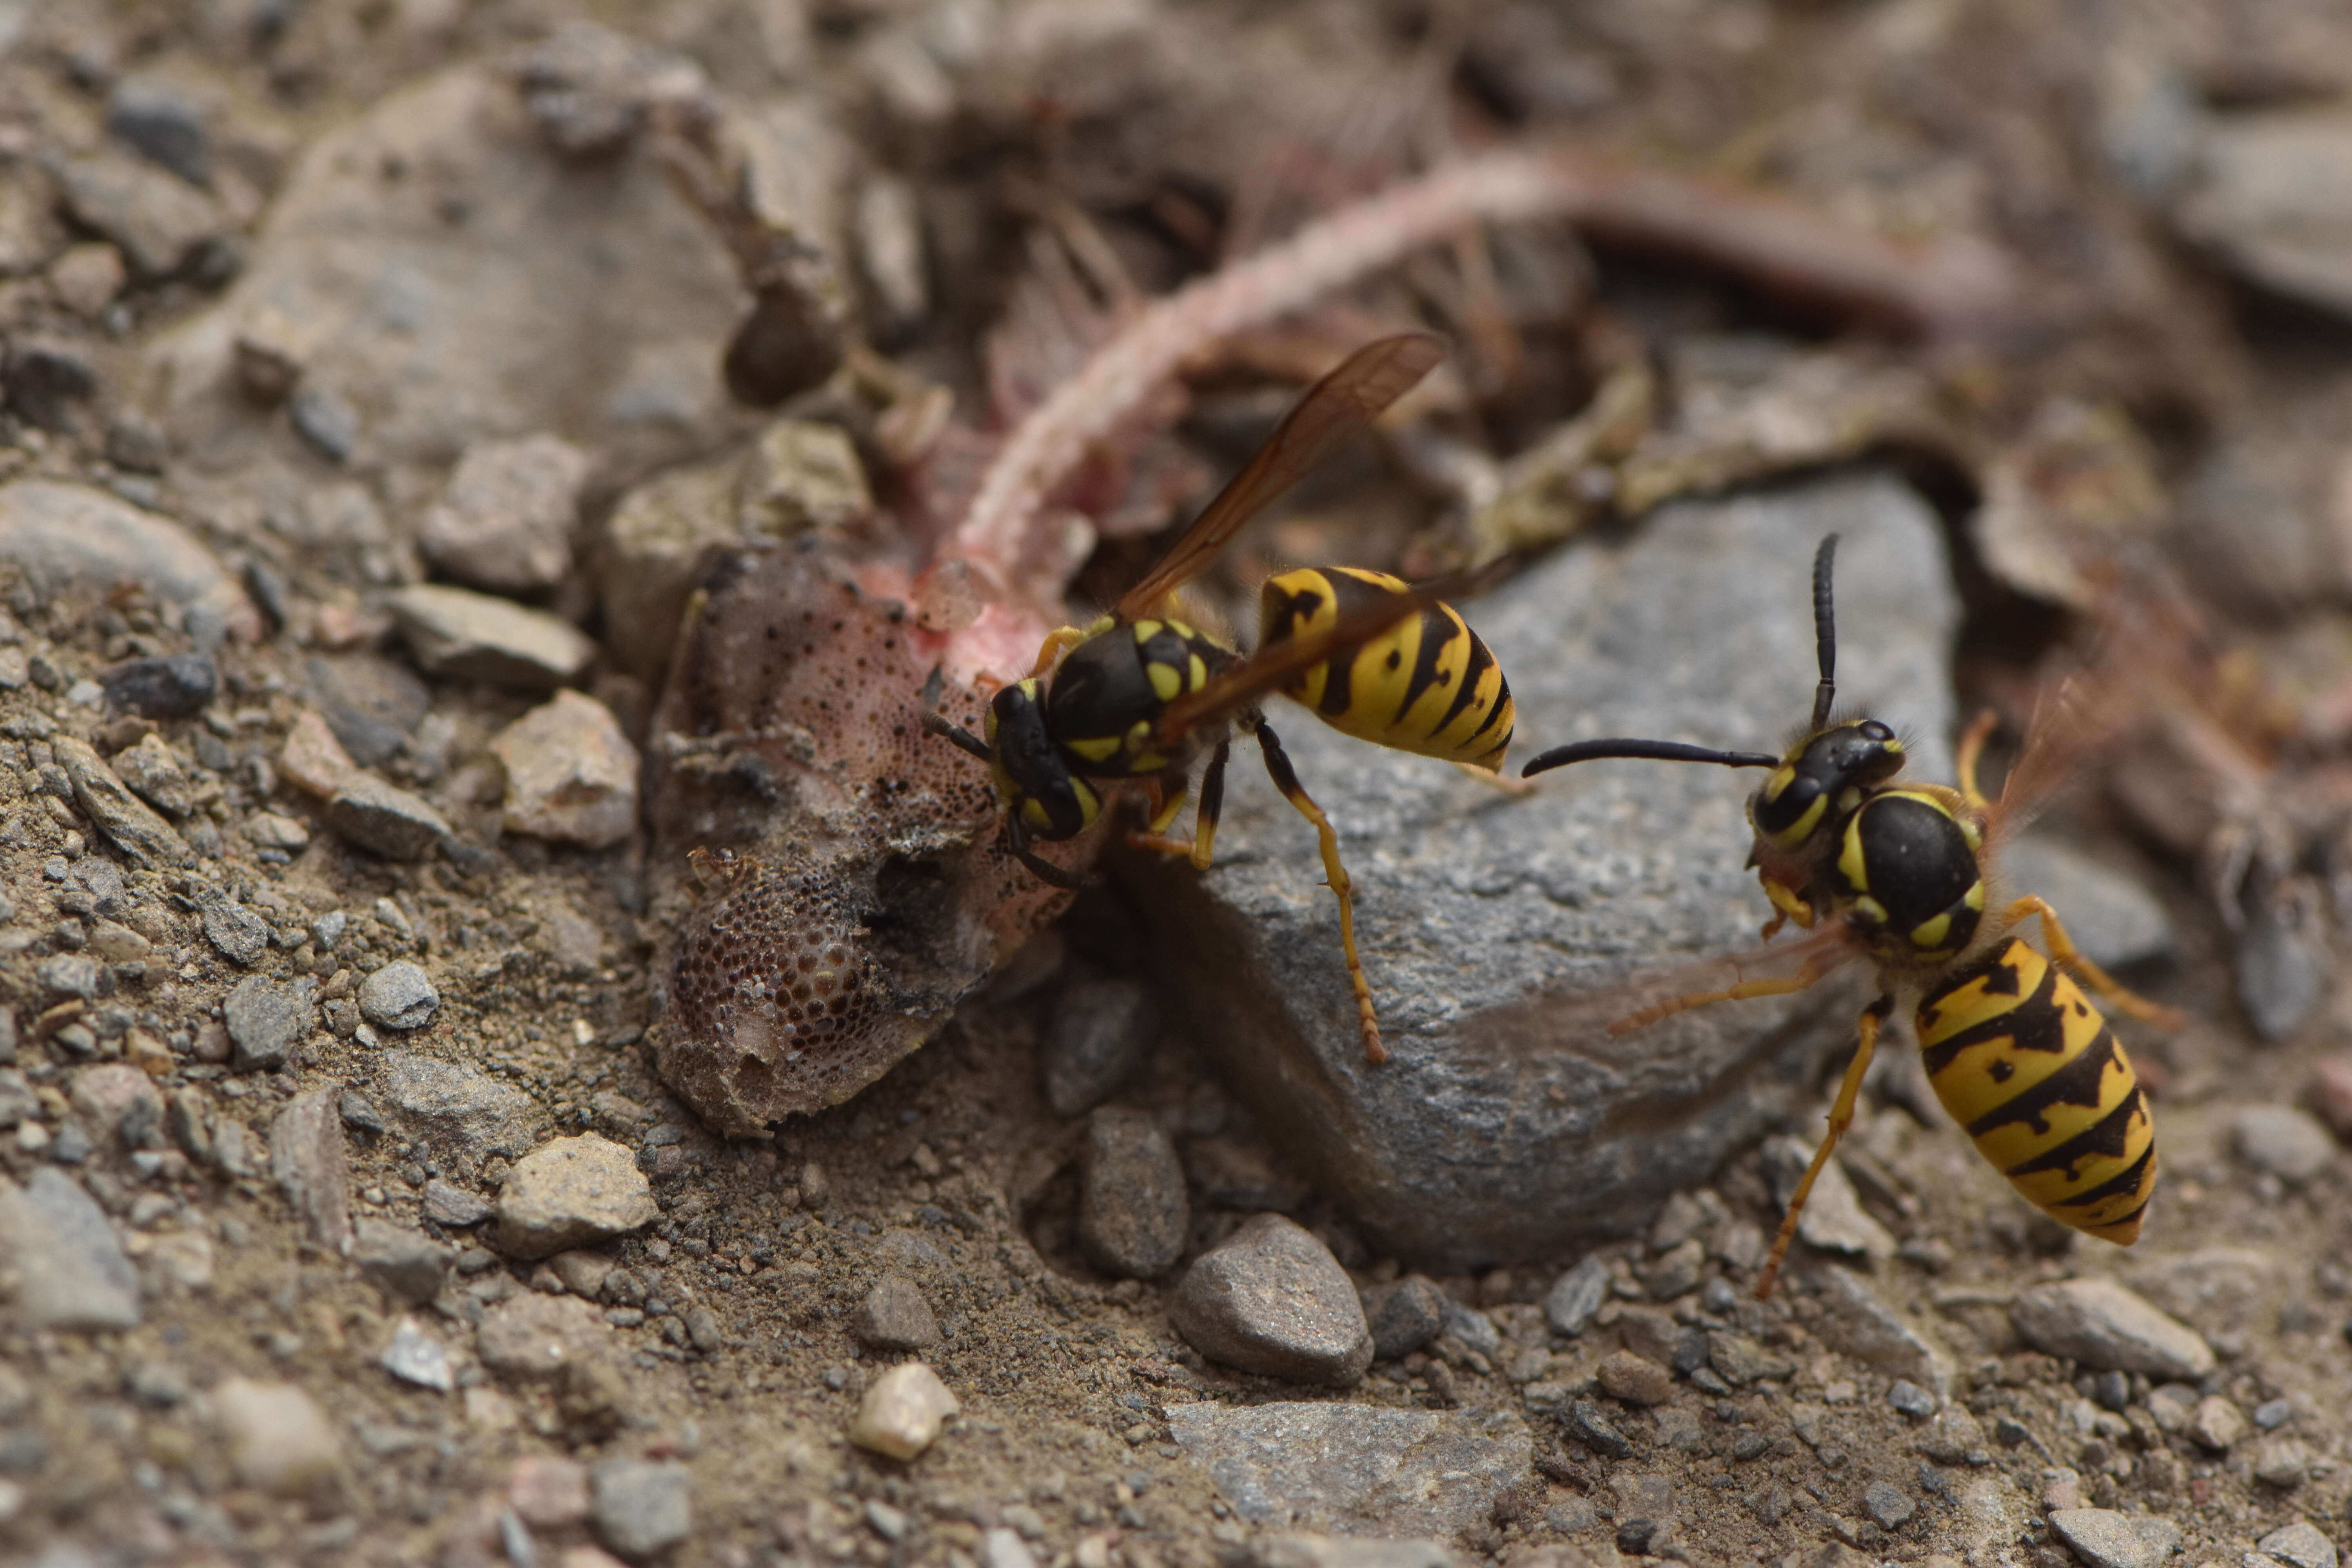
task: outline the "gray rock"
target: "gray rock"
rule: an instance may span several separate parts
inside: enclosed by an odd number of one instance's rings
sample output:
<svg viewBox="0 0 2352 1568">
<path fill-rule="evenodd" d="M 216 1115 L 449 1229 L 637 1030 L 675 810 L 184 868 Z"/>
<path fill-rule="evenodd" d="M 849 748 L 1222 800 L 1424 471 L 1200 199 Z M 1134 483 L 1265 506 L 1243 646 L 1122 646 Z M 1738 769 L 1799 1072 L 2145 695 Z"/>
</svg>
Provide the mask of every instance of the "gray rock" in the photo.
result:
<svg viewBox="0 0 2352 1568">
<path fill-rule="evenodd" d="M 939 1342 L 940 1335 L 937 1320 L 919 1286 L 905 1273 L 893 1269 L 880 1274 L 859 1305 L 854 1329 L 861 1342 L 886 1351 L 924 1350 Z"/>
<path fill-rule="evenodd" d="M 375 1086 L 384 1102 L 426 1131 L 453 1141 L 460 1150 L 478 1159 L 493 1153 L 517 1156 L 529 1147 L 538 1107 L 519 1089 L 477 1069 L 404 1050 L 386 1050 Z"/>
<path fill-rule="evenodd" d="M 2294 1438 L 2273 1438 L 2259 1445 L 2252 1459 L 2252 1471 L 2256 1479 L 2282 1490 L 2291 1490 L 2302 1485 L 2311 1475 L 2317 1457 L 2309 1445 Z"/>
<path fill-rule="evenodd" d="M 2297 1568 L 2338 1568 L 2339 1552 L 2327 1535 L 2307 1521 L 2298 1521 L 2266 1534 L 2257 1543 L 2258 1551 Z"/>
<path fill-rule="evenodd" d="M 1150 1046 L 1152 1029 L 1150 994 L 1141 984 L 1122 976 L 1086 976 L 1068 983 L 1058 997 L 1040 1050 L 1046 1100 L 1056 1116 L 1073 1117 L 1084 1114 L 1108 1098 L 1142 1062 Z"/>
<path fill-rule="evenodd" d="M 439 1292 L 453 1258 L 450 1249 L 415 1228 L 364 1215 L 356 1222 L 352 1256 L 362 1274 L 392 1300 L 419 1305 L 429 1303 Z"/>
<path fill-rule="evenodd" d="M 1248 1568 L 1470 1568 L 1470 1560 L 1440 1540 L 1370 1539 L 1297 1533 L 1260 1534 L 1246 1543 L 1240 1560 Z"/>
<path fill-rule="evenodd" d="M 659 1215 L 647 1179 L 628 1150 L 593 1132 L 553 1140 L 516 1163 L 506 1177 L 497 1205 L 499 1246 L 515 1256 L 536 1258 L 637 1229 Z"/>
<path fill-rule="evenodd" d="M 591 1520 L 601 1541 L 614 1552 L 634 1562 L 649 1558 L 686 1540 L 692 1531 L 691 1475 L 683 1464 L 625 1458 L 604 1460 L 591 1469 Z"/>
<path fill-rule="evenodd" d="M 1808 1246 L 1844 1255 L 1882 1260 L 1894 1257 L 1897 1247 L 1894 1237 L 1868 1213 L 1841 1163 L 1833 1157 L 1821 1171 L 1799 1222 L 1798 1237 Z M 1784 1205 L 1790 1200 L 1815 1152 L 1815 1145 L 1793 1135 L 1769 1139 L 1765 1147 L 1765 1169 L 1774 1186 L 1776 1202 Z"/>
<path fill-rule="evenodd" d="M 1916 1506 L 1909 1497 L 1899 1489 L 1882 1480 L 1872 1482 L 1865 1489 L 1862 1500 L 1864 1512 L 1884 1530 L 1894 1531 L 1909 1521 L 1916 1510 Z"/>
<path fill-rule="evenodd" d="M 301 1223 L 303 1240 L 331 1254 L 348 1255 L 353 1247 L 351 1184 L 343 1129 L 336 1106 L 338 1090 L 320 1088 L 297 1096 L 280 1110 L 270 1130 L 270 1156 L 272 1174 Z"/>
<path fill-rule="evenodd" d="M 1242 1407 L 1206 1401 L 1170 1407 L 1167 1417 L 1175 1441 L 1192 1461 L 1202 1467 L 1228 1504 L 1250 1525 L 1375 1536 L 1449 1536 L 1487 1514 L 1499 1492 L 1526 1477 L 1533 1458 L 1531 1436 L 1517 1417 L 1334 1404 L 1280 1403 Z"/>
<path fill-rule="evenodd" d="M 290 1383 L 262 1382 L 239 1376 L 224 1380 L 212 1393 L 213 1405 L 232 1469 L 242 1484 L 281 1496 L 326 1498 L 342 1478 L 341 1441 L 336 1425 L 303 1389 Z"/>
<path fill-rule="evenodd" d="M 1795 1369 L 1789 1359 L 1768 1352 L 1758 1342 L 1742 1335 L 1718 1331 L 1708 1336 L 1709 1363 L 1715 1372 L 1736 1385 L 1790 1378 Z"/>
<path fill-rule="evenodd" d="M 175 754 L 160 734 L 148 734 L 135 745 L 117 752 L 111 760 L 116 773 L 131 791 L 170 817 L 184 817 L 194 807 L 190 783 Z"/>
<path fill-rule="evenodd" d="M 2236 1154 L 2248 1164 L 2293 1184 L 2302 1184 L 2325 1172 L 2335 1159 L 2336 1141 L 2326 1127 L 2307 1112 L 2291 1106 L 2267 1105 L 2244 1109 L 2232 1117 L 2231 1129 Z"/>
<path fill-rule="evenodd" d="M 223 1020 L 234 1047 L 233 1068 L 239 1072 L 271 1070 L 283 1067 L 312 1025 L 314 981 L 307 977 L 286 985 L 256 975 L 244 978 L 223 1002 Z"/>
<path fill-rule="evenodd" d="M 442 1393 L 450 1393 L 456 1388 L 456 1374 L 446 1345 L 411 1318 L 402 1317 L 378 1363 L 388 1373 L 403 1382 Z"/>
<path fill-rule="evenodd" d="M 119 1330 L 136 1328 L 142 1319 L 138 1275 L 101 1209 L 72 1177 L 51 1165 L 35 1170 L 21 1188 L 0 1174 L 0 1256 L 14 1277 L 13 1319 L 21 1329 Z"/>
<path fill-rule="evenodd" d="M 338 465 L 350 461 L 362 435 L 360 414 L 347 398 L 315 376 L 307 374 L 293 395 L 289 411 L 291 426 L 318 452 Z"/>
<path fill-rule="evenodd" d="M 574 1368 L 602 1363 L 612 1354 L 614 1332 L 596 1307 L 577 1298 L 530 1293 L 512 1294 L 484 1315 L 476 1333 L 476 1348 L 484 1366 L 504 1376 L 541 1381 L 559 1380 Z"/>
<path fill-rule="evenodd" d="M 1887 1400 L 1891 1406 L 1906 1415 L 1924 1420 L 1935 1415 L 1938 1406 L 1937 1394 L 1906 1379 L 1898 1378 L 1890 1388 Z"/>
<path fill-rule="evenodd" d="M 56 169 L 68 210 L 76 219 L 113 242 L 140 280 L 152 281 L 175 274 L 195 263 L 224 236 L 226 226 L 219 209 L 205 195 L 166 171 L 137 159 L 110 152 L 61 163 Z"/>
<path fill-rule="evenodd" d="M 131 712 L 159 721 L 195 717 L 211 700 L 218 685 L 217 668 L 211 658 L 194 652 L 163 657 L 125 659 L 107 668 L 99 678 L 112 712 Z"/>
<path fill-rule="evenodd" d="M 2257 896 L 2245 900 L 2243 922 L 2234 936 L 2231 954 L 2234 992 L 2256 1037 L 2268 1043 L 2279 1043 L 2295 1035 L 2324 1004 L 2336 975 L 2332 932 L 2315 899 Z"/>
<path fill-rule="evenodd" d="M 431 1021 L 439 1005 L 439 994 L 425 972 L 412 961 L 401 960 L 383 965 L 368 975 L 357 988 L 356 1002 L 362 1015 L 374 1026 L 405 1031 L 422 1027 Z"/>
<path fill-rule="evenodd" d="M 23 1072 L 14 1068 L 0 1068 L 0 1131 L 10 1130 L 27 1119 L 37 1120 L 43 1113 L 42 1104 Z"/>
<path fill-rule="evenodd" d="M 59 734 L 51 742 L 58 763 L 69 779 L 75 799 L 110 841 L 139 864 L 163 868 L 185 865 L 192 858 L 187 844 L 172 826 L 124 785 L 92 747 L 79 739 Z"/>
<path fill-rule="evenodd" d="M 43 429 L 66 435 L 78 427 L 76 406 L 93 398 L 99 392 L 98 375 L 86 355 L 69 342 L 19 339 L 0 356 L 0 384 L 7 408 L 22 419 Z"/>
<path fill-rule="evenodd" d="M 94 958 L 81 953 L 64 953 L 41 960 L 35 967 L 35 977 L 45 998 L 54 999 L 73 998 L 86 1001 L 97 998 L 105 982 L 104 969 Z"/>
<path fill-rule="evenodd" d="M 543 434 L 518 439 L 477 442 L 463 454 L 440 501 L 425 512 L 418 530 L 419 547 L 443 573 L 477 587 L 499 593 L 531 594 L 557 586 L 570 569 L 581 489 L 590 471 L 590 456 L 560 438 Z"/>
<path fill-rule="evenodd" d="M 514 721 L 491 740 L 490 748 L 505 773 L 504 825 L 509 831 L 593 848 L 608 848 L 630 839 L 637 826 L 640 758 L 614 715 L 603 702 L 568 689 Z"/>
<path fill-rule="evenodd" d="M 2175 950 L 2178 935 L 2164 907 L 2139 879 L 2084 854 L 2059 837 L 2028 831 L 2004 852 L 2003 868 L 2011 884 L 2046 898 L 2058 910 L 2075 945 L 2095 963 L 2109 969 L 2166 956 Z"/>
<path fill-rule="evenodd" d="M 2028 1344 L 2053 1355 L 2070 1357 L 2092 1368 L 2146 1373 L 2151 1379 L 2197 1381 L 2213 1369 L 2215 1355 L 2200 1335 L 2124 1287 L 2106 1279 L 2074 1279 L 2034 1288 L 2021 1294 L 2011 1309 L 2012 1326 Z"/>
<path fill-rule="evenodd" d="M 2233 268 L 2266 286 L 2342 314 L 2352 313 L 2352 265 L 2346 260 L 2352 235 L 2352 114 L 2336 107 L 2315 107 L 2213 116 L 2208 121 L 2196 166 L 2202 179 L 2176 210 L 2177 220 L 2190 237 L 2214 248 Z"/>
<path fill-rule="evenodd" d="M 1150 1279 L 1164 1272 L 1182 1255 L 1189 1229 L 1190 1211 L 1183 1171 L 1170 1136 L 1149 1112 L 1105 1107 L 1092 1112 L 1083 1163 L 1077 1226 L 1079 1241 L 1090 1261 L 1106 1272 L 1120 1278 Z"/>
<path fill-rule="evenodd" d="M 333 659 L 313 658 L 304 666 L 307 694 L 350 759 L 362 767 L 376 767 L 398 753 L 430 708 L 430 693 L 416 676 L 397 664 L 368 655 L 353 655 Z"/>
<path fill-rule="evenodd" d="M 579 676 L 595 654 L 594 644 L 568 621 L 503 599 L 455 587 L 421 584 L 399 589 L 387 598 L 387 605 L 420 663 L 434 673 L 528 690 L 552 690 Z"/>
<path fill-rule="evenodd" d="M 326 805 L 327 825 L 343 839 L 390 859 L 414 861 L 450 837 L 450 828 L 437 812 L 421 797 L 386 784 L 371 773 L 355 773 L 337 789 Z"/>
<path fill-rule="evenodd" d="M 1374 1248 L 1452 1268 L 1538 1259 L 1600 1237 L 1642 1230 L 1669 1193 L 1701 1183 L 1732 1152 L 1810 1101 L 1811 1067 L 1851 1035 L 1854 1000 L 1843 988 L 1691 1012 L 1621 1040 L 1603 1033 L 1604 1015 L 1564 1000 L 1751 943 L 1767 907 L 1748 871 L 1742 800 L 1755 781 L 1723 770 L 1636 763 L 1591 763 L 1547 776 L 1538 796 L 1508 804 L 1439 763 L 1370 748 L 1287 710 L 1274 718 L 1303 780 L 1335 819 L 1357 891 L 1357 924 L 1391 1059 L 1366 1065 L 1312 831 L 1246 766 L 1234 770 L 1214 870 L 1138 861 L 1130 868 L 1173 988 L 1204 1008 L 1201 1035 L 1297 1163 L 1345 1204 Z M 1585 736 L 1633 734 L 1777 750 L 1815 684 L 1807 565 L 1822 535 L 1838 531 L 1841 670 L 1891 721 L 1926 738 L 1947 733 L 1951 711 L 1946 655 L 1958 613 L 1937 522 L 1917 497 L 1890 479 L 1841 476 L 1752 497 L 1664 506 L 1625 546 L 1563 549 L 1467 610 L 1511 677 L 1524 753 Z M 1948 756 L 1931 738 L 1914 748 L 1916 777 L 1948 777 Z"/>
<path fill-rule="evenodd" d="M 457 1186 L 436 1176 L 427 1181 L 424 1194 L 424 1208 L 426 1217 L 446 1227 L 462 1228 L 481 1223 L 494 1212 L 490 1205 L 476 1194 Z"/>
<path fill-rule="evenodd" d="M 1823 1311 L 1812 1329 L 1830 1349 L 1891 1376 L 1906 1379 L 1940 1399 L 1949 1394 L 1951 1368 L 1948 1355 L 1927 1330 L 1892 1310 L 1857 1276 L 1844 1268 L 1828 1268 L 1817 1275 L 1817 1300 Z"/>
<path fill-rule="evenodd" d="M 1391 1284 L 1367 1289 L 1361 1298 L 1372 1339 L 1375 1360 L 1390 1360 L 1401 1357 L 1431 1342 L 1445 1329 L 1448 1300 L 1442 1289 L 1423 1276 L 1411 1275 Z"/>
<path fill-rule="evenodd" d="M 218 895 L 203 900 L 201 907 L 201 921 L 205 936 L 219 952 L 240 965 L 249 967 L 259 962 L 268 951 L 269 931 L 266 923 L 241 904 Z"/>
<path fill-rule="evenodd" d="M 105 106 L 107 133 L 195 186 L 208 183 L 211 171 L 210 136 L 205 107 L 187 89 L 170 79 L 132 73 L 116 79 Z"/>
<path fill-rule="evenodd" d="M 1236 1368 L 1295 1381 L 1346 1387 L 1360 1380 L 1372 1358 L 1372 1342 L 1360 1301 L 1346 1274 L 1319 1238 L 1282 1215 L 1264 1213 L 1248 1219 L 1223 1243 L 1194 1260 L 1169 1304 L 1169 1318 L 1184 1338 L 1202 1354 Z"/>
<path fill-rule="evenodd" d="M 2048 1517 L 2054 1534 L 2093 1568 L 2161 1568 L 2179 1547 L 2181 1533 L 2179 1526 L 2163 1518 L 2143 1515 L 2136 1516 L 2104 1509 L 2052 1510 Z"/>
</svg>

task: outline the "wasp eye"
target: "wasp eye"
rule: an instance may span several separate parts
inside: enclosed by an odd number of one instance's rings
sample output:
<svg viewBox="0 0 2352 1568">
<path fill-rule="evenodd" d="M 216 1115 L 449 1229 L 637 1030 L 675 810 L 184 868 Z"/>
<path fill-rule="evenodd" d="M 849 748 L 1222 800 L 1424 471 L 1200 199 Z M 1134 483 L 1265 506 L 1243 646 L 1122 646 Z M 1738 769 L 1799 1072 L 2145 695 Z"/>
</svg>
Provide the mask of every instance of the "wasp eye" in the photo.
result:
<svg viewBox="0 0 2352 1568">
<path fill-rule="evenodd" d="M 1894 734 L 1890 727 L 1882 721 L 1874 720 L 1865 721 L 1859 727 L 1863 736 L 1871 741 L 1884 743 L 1894 741 Z"/>
</svg>

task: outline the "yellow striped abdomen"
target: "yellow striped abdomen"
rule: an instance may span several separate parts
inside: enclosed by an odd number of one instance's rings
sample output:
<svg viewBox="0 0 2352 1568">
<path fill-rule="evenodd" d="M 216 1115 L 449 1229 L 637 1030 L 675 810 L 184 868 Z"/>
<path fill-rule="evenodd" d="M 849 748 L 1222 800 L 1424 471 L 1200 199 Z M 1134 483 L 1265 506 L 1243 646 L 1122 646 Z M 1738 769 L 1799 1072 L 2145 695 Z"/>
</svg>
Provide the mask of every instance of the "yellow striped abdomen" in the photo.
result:
<svg viewBox="0 0 2352 1568">
<path fill-rule="evenodd" d="M 1927 1072 L 1939 1099 L 1988 1159 L 2028 1200 L 2062 1223 L 2126 1247 L 2135 1242 L 2158 1175 L 2152 1122 L 2146 1098 L 2116 1036 L 2073 980 L 2022 940 L 2011 937 L 1990 956 L 1938 984 L 1919 1005 L 1916 1023 Z"/>
<path fill-rule="evenodd" d="M 1284 691 L 1341 732 L 1383 746 L 1498 771 L 1515 728 L 1515 710 L 1506 679 L 1490 650 L 1451 606 L 1438 604 L 1345 657 L 1313 666 Z M 1300 569 L 1268 579 L 1261 592 L 1260 647 L 1318 630 L 1334 621 L 1343 609 L 1373 595 L 1402 593 L 1408 584 L 1389 574 L 1357 568 Z"/>
</svg>

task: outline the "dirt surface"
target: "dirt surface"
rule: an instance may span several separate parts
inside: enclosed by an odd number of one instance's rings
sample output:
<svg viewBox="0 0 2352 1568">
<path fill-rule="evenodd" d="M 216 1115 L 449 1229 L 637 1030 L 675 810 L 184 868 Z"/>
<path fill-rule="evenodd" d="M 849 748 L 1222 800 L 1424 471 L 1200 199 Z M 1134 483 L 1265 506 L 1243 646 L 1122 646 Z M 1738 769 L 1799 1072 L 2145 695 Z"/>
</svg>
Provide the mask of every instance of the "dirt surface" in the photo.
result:
<svg viewBox="0 0 2352 1568">
<path fill-rule="evenodd" d="M 991 1568 L 1561 1562 L 2064 1563 L 2334 1568 L 2352 1487 L 2352 1013 L 2336 982 L 2352 724 L 2352 295 L 2329 237 L 2352 229 L 2352 29 L 2337 5 L 2218 1 L 2089 16 L 1994 0 L 1464 8 L 678 0 L 648 6 L 415 1 L 0 5 L 0 1555 L 29 1563 L 916 1563 Z M 2153 1096 L 2166 1175 L 2146 1240 L 2121 1254 L 2025 1210 L 1889 1053 L 1779 1299 L 1748 1299 L 1788 1154 L 1754 1149 L 1593 1255 L 1438 1279 L 1420 1336 L 1362 1375 L 1255 1375 L 1209 1360 L 1173 1325 L 1189 1264 L 1266 1211 L 1306 1226 L 1390 1331 L 1417 1260 L 1374 1256 L 1186 1036 L 1181 998 L 1102 999 L 1158 972 L 1116 879 L 1022 948 L 913 1054 L 847 1104 L 721 1140 L 656 1076 L 693 824 L 644 818 L 634 769 L 675 764 L 650 730 L 686 580 L 625 520 L 722 516 L 715 543 L 815 536 L 927 616 L 953 595 L 923 578 L 995 446 L 1133 307 L 1460 147 L 1507 146 L 1566 131 L 1685 184 L 1468 240 L 1204 349 L 1196 384 L 1046 489 L 1092 521 L 1073 561 L 1032 518 L 1016 589 L 1115 594 L 1180 500 L 1242 454 L 1328 351 L 1434 315 L 1467 344 L 1383 498 L 1345 514 L 1325 489 L 1233 552 L 1232 582 L 1332 543 L 1418 571 L 1640 524 L 1649 504 L 1868 459 L 1913 481 L 1946 522 L 1963 604 L 1957 689 L 2021 715 L 2042 653 L 2118 617 L 2165 641 L 2105 793 L 2054 829 L 2168 926 L 2127 973 L 2190 1021 L 2126 1031 Z M 725 395 L 744 268 L 646 151 L 645 106 L 681 61 L 754 137 L 791 219 L 853 302 L 792 321 L 793 455 L 744 479 L 773 426 Z M 485 508 L 504 527 L 557 490 L 552 556 L 467 554 L 465 526 L 427 521 L 463 455 L 545 431 L 577 449 Z M 2119 1279 L 2170 1321 L 2164 1352 L 2054 1347 L 2032 1292 L 2076 1277 Z M 850 1440 L 877 1379 L 924 1362 L 961 1408 L 912 1458 Z M 436 641 L 428 579 L 540 614 L 486 654 Z M 2189 589 L 2165 614 L 2105 608 L 2118 563 L 2158 560 Z"/>
</svg>

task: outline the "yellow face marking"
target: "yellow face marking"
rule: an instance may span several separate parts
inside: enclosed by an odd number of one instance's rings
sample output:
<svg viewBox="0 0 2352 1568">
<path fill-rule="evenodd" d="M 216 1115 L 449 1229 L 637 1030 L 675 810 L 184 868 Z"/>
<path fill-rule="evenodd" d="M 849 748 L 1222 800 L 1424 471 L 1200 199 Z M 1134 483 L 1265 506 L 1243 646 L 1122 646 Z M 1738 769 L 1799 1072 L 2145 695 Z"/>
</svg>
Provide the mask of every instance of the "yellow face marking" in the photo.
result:
<svg viewBox="0 0 2352 1568">
<path fill-rule="evenodd" d="M 1043 830 L 1050 827 L 1051 821 L 1043 803 L 1034 796 L 1023 798 L 1021 807 L 1023 816 L 1033 827 Z"/>
<path fill-rule="evenodd" d="M 1857 815 L 1850 819 L 1841 849 L 1838 864 L 1840 873 L 1850 887 L 1859 893 L 1868 890 L 1867 873 L 1863 838 L 1861 833 L 1861 817 Z M 1884 920 L 1884 910 L 1880 908 L 1878 918 Z M 1876 908 L 1874 901 L 1865 900 Z"/>
<path fill-rule="evenodd" d="M 1882 926 L 1886 923 L 1888 917 L 1885 907 L 1874 898 L 1864 895 L 1855 900 L 1853 905 L 1853 913 L 1861 917 L 1865 922 Z"/>
<path fill-rule="evenodd" d="M 1982 828 L 1975 820 L 1969 818 L 1957 818 L 1966 842 L 1972 852 L 1981 851 L 1983 843 Z"/>
<path fill-rule="evenodd" d="M 1183 672 L 1173 665 L 1150 661 L 1144 668 L 1155 695 L 1163 702 L 1171 701 L 1183 691 Z"/>
<path fill-rule="evenodd" d="M 1208 671 L 1204 661 L 1198 653 L 1192 653 L 1189 658 L 1188 668 L 1189 690 L 1199 690 L 1206 685 L 1208 679 Z"/>
<path fill-rule="evenodd" d="M 1937 915 L 1914 928 L 1908 936 L 1912 945 L 1922 952 L 1933 952 L 1941 948 L 1948 936 L 1952 921 L 1950 914 L 1947 912 Z"/>
<path fill-rule="evenodd" d="M 1985 884 L 1980 880 L 1971 885 L 1964 898 L 1964 902 L 1967 908 L 1980 914 L 1985 908 L 1987 894 Z"/>
<path fill-rule="evenodd" d="M 1790 848 L 1801 843 L 1814 832 L 1825 815 L 1830 803 L 1826 797 L 1817 797 L 1804 814 L 1789 827 L 1779 834 L 1767 836 L 1777 847 Z"/>
<path fill-rule="evenodd" d="M 1069 750 L 1087 761 L 1098 763 L 1106 761 L 1121 750 L 1122 742 L 1117 736 L 1080 740 L 1070 740 L 1061 742 Z"/>
<path fill-rule="evenodd" d="M 1079 808 L 1081 826 L 1092 825 L 1100 810 L 1100 797 L 1081 779 L 1073 777 L 1071 781 L 1075 796 Z"/>
<path fill-rule="evenodd" d="M 1135 622 L 1131 629 L 1136 640 L 1139 643 L 1148 641 L 1162 629 L 1163 622 L 1154 619 L 1147 619 Z"/>
</svg>

